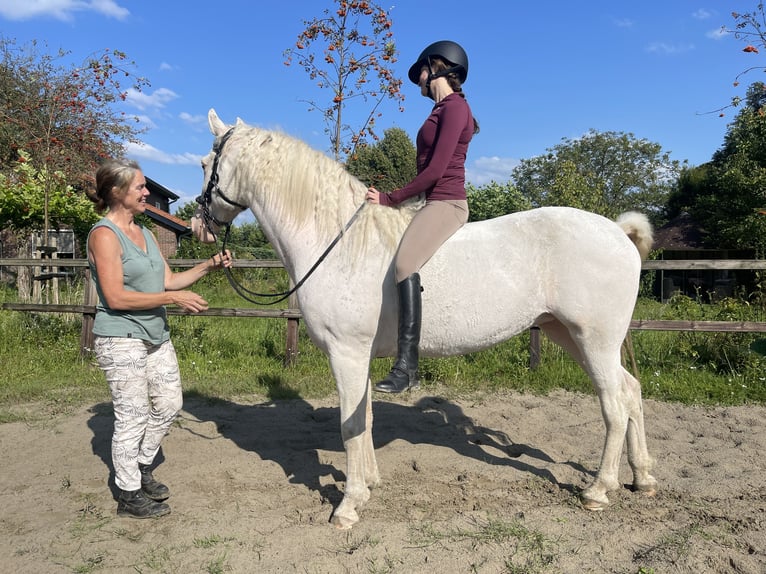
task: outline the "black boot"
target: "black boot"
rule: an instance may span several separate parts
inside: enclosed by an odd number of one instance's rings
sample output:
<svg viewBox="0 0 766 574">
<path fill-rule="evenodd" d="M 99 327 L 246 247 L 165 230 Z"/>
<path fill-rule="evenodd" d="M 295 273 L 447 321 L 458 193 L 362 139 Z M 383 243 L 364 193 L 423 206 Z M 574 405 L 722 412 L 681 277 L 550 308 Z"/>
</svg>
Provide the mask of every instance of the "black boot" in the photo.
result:
<svg viewBox="0 0 766 574">
<path fill-rule="evenodd" d="M 156 502 L 147 497 L 141 489 L 133 491 L 120 491 L 118 502 L 117 515 L 143 519 L 144 518 L 154 518 L 166 515 L 170 513 L 170 508 L 166 503 Z"/>
<path fill-rule="evenodd" d="M 168 487 L 154 479 L 149 465 L 145 465 L 139 464 L 139 468 L 141 475 L 141 489 L 147 497 L 155 501 L 165 501 L 170 495 Z"/>
<path fill-rule="evenodd" d="M 419 361 L 418 347 L 420 339 L 421 321 L 422 316 L 420 276 L 416 272 L 398 284 L 399 306 L 398 341 L 398 349 L 397 358 L 392 369 L 385 379 L 375 384 L 375 390 L 388 393 L 399 393 L 405 390 L 419 387 L 418 361 Z"/>
</svg>

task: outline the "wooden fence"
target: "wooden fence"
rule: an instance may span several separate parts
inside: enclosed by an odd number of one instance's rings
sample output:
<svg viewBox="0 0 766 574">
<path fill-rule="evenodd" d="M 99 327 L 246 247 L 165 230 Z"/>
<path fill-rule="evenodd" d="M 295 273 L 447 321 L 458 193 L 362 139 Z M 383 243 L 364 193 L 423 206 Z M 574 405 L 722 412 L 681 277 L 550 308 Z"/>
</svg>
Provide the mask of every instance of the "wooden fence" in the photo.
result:
<svg viewBox="0 0 766 574">
<path fill-rule="evenodd" d="M 292 296 L 288 302 L 288 307 L 283 309 L 213 308 L 194 314 L 172 307 L 167 309 L 169 315 L 213 316 L 220 317 L 252 317 L 286 319 L 288 324 L 286 339 L 285 363 L 292 363 L 296 358 L 298 347 L 298 330 L 301 314 Z M 648 330 L 751 333 L 766 332 L 766 322 L 724 321 L 644 320 L 631 320 L 630 330 Z M 86 354 L 92 347 L 92 323 L 95 316 L 95 292 L 86 269 L 85 273 L 84 300 L 82 305 L 41 304 L 29 303 L 3 303 L 4 310 L 82 314 L 83 318 L 81 341 L 81 351 Z M 642 270 L 751 270 L 766 269 L 766 260 L 650 260 L 643 263 Z M 29 259 L 0 259 L 0 266 L 17 267 L 30 266 L 38 269 L 37 277 L 47 278 L 56 273 L 43 267 L 51 264 L 51 260 Z M 274 260 L 238 260 L 233 263 L 235 268 L 283 268 L 281 262 Z M 536 368 L 540 359 L 540 339 L 538 327 L 530 330 L 530 368 Z M 87 268 L 88 264 L 86 259 L 59 259 L 54 262 L 61 267 Z M 183 259 L 170 259 L 169 264 L 175 268 L 186 268 L 197 264 L 201 260 Z M 626 349 L 633 360 L 629 332 Z"/>
</svg>

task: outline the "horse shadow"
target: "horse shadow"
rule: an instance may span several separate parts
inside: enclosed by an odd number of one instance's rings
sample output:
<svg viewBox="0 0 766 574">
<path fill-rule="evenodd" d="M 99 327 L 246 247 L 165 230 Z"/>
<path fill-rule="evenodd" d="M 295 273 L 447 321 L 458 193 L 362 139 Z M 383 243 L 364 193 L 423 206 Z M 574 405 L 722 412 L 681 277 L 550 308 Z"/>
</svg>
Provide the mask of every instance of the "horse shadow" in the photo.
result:
<svg viewBox="0 0 766 574">
<path fill-rule="evenodd" d="M 280 466 L 290 483 L 300 484 L 317 493 L 336 509 L 344 495 L 336 484 L 345 481 L 345 472 L 334 463 L 320 460 L 320 451 L 344 454 L 340 430 L 340 411 L 338 407 L 315 407 L 302 398 L 268 400 L 262 403 L 248 405 L 196 394 L 185 402 L 184 411 L 200 422 L 214 422 L 219 434 L 245 451 L 256 453 L 261 459 L 275 462 Z M 449 448 L 458 455 L 475 459 L 487 464 L 506 466 L 544 479 L 564 490 L 574 493 L 578 490 L 573 484 L 560 482 L 549 470 L 534 465 L 535 460 L 545 464 L 557 462 L 542 450 L 531 445 L 515 442 L 505 432 L 478 425 L 455 402 L 435 396 L 427 396 L 410 405 L 384 401 L 373 401 L 373 443 L 376 450 L 396 440 Z M 573 461 L 557 461 L 585 474 L 594 473 Z M 321 478 L 327 476 L 334 478 L 330 484 L 322 484 Z M 531 464 L 520 460 L 522 454 L 534 460 Z M 187 432 L 195 432 L 191 426 L 181 425 Z"/>
<path fill-rule="evenodd" d="M 320 458 L 320 451 L 344 454 L 340 430 L 340 411 L 338 407 L 315 407 L 301 397 L 272 399 L 256 404 L 245 404 L 197 393 L 185 395 L 184 408 L 179 417 L 196 419 L 188 422 L 213 422 L 220 435 L 245 451 L 255 453 L 263 460 L 271 460 L 279 465 L 290 483 L 302 485 L 318 494 L 336 509 L 344 495 L 337 485 L 345 480 L 345 473 L 332 462 L 323 462 Z M 373 401 L 373 443 L 376 450 L 396 440 L 449 448 L 459 456 L 476 459 L 486 464 L 505 466 L 547 480 L 561 489 L 574 494 L 578 490 L 573 484 L 560 482 L 549 470 L 535 466 L 534 460 L 544 464 L 557 462 L 544 451 L 532 445 L 516 442 L 506 432 L 479 425 L 456 403 L 438 396 L 424 396 L 412 405 L 386 401 Z M 111 439 L 114 419 L 111 403 L 100 403 L 89 409 L 92 414 L 87 423 L 92 433 L 91 448 L 109 470 L 108 485 L 116 499 L 118 491 L 114 481 L 114 470 L 111 458 Z M 180 430 L 194 434 L 202 440 L 217 440 L 196 431 L 196 425 L 181 423 Z M 583 474 L 594 475 L 592 471 L 573 461 L 557 461 Z M 152 467 L 159 466 L 165 460 L 161 448 Z M 321 477 L 332 476 L 331 484 L 322 484 Z M 275 395 L 285 397 L 285 389 L 280 389 Z M 524 454 L 532 463 L 519 460 Z"/>
</svg>

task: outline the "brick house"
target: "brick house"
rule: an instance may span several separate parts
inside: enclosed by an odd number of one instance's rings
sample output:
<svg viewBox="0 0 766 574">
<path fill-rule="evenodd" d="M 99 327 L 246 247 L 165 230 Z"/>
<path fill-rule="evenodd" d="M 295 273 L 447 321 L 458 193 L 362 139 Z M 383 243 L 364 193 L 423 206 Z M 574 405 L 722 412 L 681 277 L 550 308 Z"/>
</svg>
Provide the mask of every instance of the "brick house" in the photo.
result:
<svg viewBox="0 0 766 574">
<path fill-rule="evenodd" d="M 146 216 L 150 218 L 155 225 L 154 232 L 158 240 L 162 254 L 167 258 L 175 256 L 181 238 L 190 234 L 191 230 L 189 223 L 170 214 L 170 205 L 179 199 L 177 195 L 150 178 L 146 176 L 147 188 L 150 194 L 147 200 Z"/>
</svg>

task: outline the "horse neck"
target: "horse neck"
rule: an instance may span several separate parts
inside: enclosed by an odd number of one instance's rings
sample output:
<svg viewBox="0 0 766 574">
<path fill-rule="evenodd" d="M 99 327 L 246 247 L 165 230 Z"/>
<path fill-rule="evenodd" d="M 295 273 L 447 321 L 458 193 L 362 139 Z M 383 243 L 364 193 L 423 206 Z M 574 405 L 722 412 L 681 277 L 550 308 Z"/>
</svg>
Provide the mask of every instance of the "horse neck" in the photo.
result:
<svg viewBox="0 0 766 574">
<path fill-rule="evenodd" d="M 251 205 L 253 213 L 292 279 L 296 280 L 311 267 L 352 216 L 364 194 L 364 185 L 348 175 L 338 163 L 301 143 L 285 137 L 287 141 L 279 141 L 275 147 L 278 152 L 268 156 L 262 168 L 254 167 L 244 154 L 240 172 L 246 177 L 239 183 L 246 189 L 254 190 L 251 195 Z M 260 153 L 268 153 L 261 148 Z"/>
</svg>

